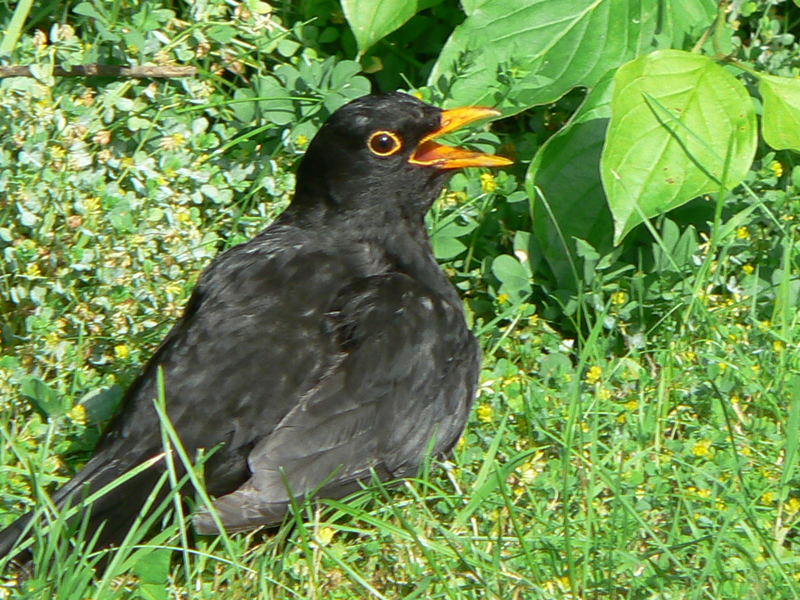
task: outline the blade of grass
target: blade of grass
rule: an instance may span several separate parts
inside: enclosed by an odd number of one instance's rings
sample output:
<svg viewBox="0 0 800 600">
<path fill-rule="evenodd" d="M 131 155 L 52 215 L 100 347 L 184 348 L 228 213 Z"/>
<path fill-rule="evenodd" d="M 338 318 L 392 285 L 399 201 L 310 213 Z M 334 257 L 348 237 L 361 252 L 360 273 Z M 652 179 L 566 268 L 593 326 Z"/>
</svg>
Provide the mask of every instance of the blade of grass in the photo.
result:
<svg viewBox="0 0 800 600">
<path fill-rule="evenodd" d="M 16 46 L 22 33 L 23 27 L 33 5 L 33 0 L 19 0 L 15 6 L 14 13 L 3 37 L 2 43 L 0 45 L 0 55 L 10 55 Z"/>
</svg>

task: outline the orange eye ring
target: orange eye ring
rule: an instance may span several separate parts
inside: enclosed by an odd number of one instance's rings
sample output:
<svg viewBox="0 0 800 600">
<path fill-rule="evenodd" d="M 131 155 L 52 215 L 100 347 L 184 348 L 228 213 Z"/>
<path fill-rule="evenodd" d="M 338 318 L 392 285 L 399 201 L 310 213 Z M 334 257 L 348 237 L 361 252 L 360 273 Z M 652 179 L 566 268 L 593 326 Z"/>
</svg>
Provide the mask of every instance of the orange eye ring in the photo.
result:
<svg viewBox="0 0 800 600">
<path fill-rule="evenodd" d="M 390 131 L 381 130 L 373 133 L 368 140 L 368 147 L 375 155 L 383 157 L 393 155 L 400 151 L 402 147 L 402 143 L 398 135 Z"/>
</svg>

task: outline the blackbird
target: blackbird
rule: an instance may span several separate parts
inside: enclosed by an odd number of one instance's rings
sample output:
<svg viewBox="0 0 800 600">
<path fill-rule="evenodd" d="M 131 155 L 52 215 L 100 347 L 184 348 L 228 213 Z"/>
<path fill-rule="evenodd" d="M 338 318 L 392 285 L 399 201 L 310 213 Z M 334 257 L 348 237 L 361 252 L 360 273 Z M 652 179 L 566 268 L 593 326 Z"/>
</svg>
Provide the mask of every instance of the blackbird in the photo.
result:
<svg viewBox="0 0 800 600">
<path fill-rule="evenodd" d="M 500 114 L 491 108 L 469 107 L 444 111 L 403 93 L 363 96 L 338 109 L 316 134 L 298 168 L 296 190 L 290 206 L 262 234 L 219 255 L 203 272 L 179 322 L 170 331 L 125 396 L 122 405 L 85 467 L 53 495 L 56 506 L 76 505 L 123 474 L 163 452 L 161 425 L 154 405 L 162 372 L 167 414 L 190 458 L 201 449 L 215 450 L 204 465 L 206 487 L 225 530 L 232 532 L 281 523 L 293 499 L 312 495 L 337 499 L 355 490 L 374 473 L 383 480 L 415 475 L 428 450 L 438 456 L 452 448 L 462 433 L 475 394 L 480 362 L 479 346 L 466 325 L 460 299 L 435 260 L 423 219 L 454 169 L 476 166 L 493 167 L 511 164 L 507 158 L 440 145 L 432 139 L 474 121 Z M 99 546 L 120 543 L 166 467 L 163 455 L 150 467 L 80 510 L 89 511 L 87 539 L 96 533 Z M 0 556 L 6 555 L 27 527 L 28 514 L 0 533 Z M 194 529 L 202 535 L 219 532 L 209 512 L 201 508 L 193 517 Z"/>
</svg>

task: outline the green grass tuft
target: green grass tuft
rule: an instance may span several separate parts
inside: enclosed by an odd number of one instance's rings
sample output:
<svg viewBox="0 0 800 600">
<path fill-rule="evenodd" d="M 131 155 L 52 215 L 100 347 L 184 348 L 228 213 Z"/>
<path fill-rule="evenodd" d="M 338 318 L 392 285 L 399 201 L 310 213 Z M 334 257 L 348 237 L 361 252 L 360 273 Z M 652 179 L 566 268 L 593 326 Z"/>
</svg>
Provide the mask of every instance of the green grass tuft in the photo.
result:
<svg viewBox="0 0 800 600">
<path fill-rule="evenodd" d="M 165 13 L 132 17 L 127 3 L 112 2 L 106 16 L 109 35 L 152 17 L 153 31 L 168 31 L 167 53 L 203 68 L 203 78 L 181 81 L 7 80 L 0 89 L 0 304 L 4 318 L 0 335 L 0 526 L 34 508 L 45 518 L 35 523 L 30 549 L 35 557 L 27 581 L 8 569 L 0 587 L 0 598 L 221 598 L 553 599 L 574 598 L 797 599 L 800 595 L 800 315 L 800 171 L 789 153 L 761 153 L 742 188 L 712 200 L 700 199 L 649 224 L 608 256 L 579 243 L 578 291 L 559 289 L 535 255 L 530 207 L 520 170 L 491 175 L 457 174 L 429 217 L 436 253 L 460 292 L 485 353 L 480 392 L 465 436 L 445 463 L 432 461 L 417 478 L 392 487 L 376 483 L 347 500 L 301 504 L 278 531 L 194 539 L 187 514 L 171 496 L 137 525 L 119 549 L 99 549 L 52 507 L 48 495 L 84 464 L 125 389 L 179 314 L 201 269 L 222 250 L 257 233 L 287 205 L 293 186 L 293 165 L 325 115 L 366 86 L 356 64 L 297 50 L 299 34 L 286 13 L 230 16 L 228 3 L 208 2 L 206 21 L 177 22 Z M 19 61 L 91 62 L 94 44 L 110 44 L 89 20 L 77 18 L 78 30 L 52 29 L 47 47 L 32 31 L 22 31 L 14 50 Z M 291 101 L 255 105 L 234 91 L 256 85 L 245 76 L 261 68 L 298 77 Z M 540 114 L 519 116 L 507 129 L 530 129 L 575 107 L 569 95 Z M 181 455 L 174 433 L 165 421 L 163 438 L 174 468 L 196 458 Z M 483 131 L 472 138 L 477 145 L 495 146 L 499 137 Z M 524 135 L 514 138 L 522 152 L 542 140 Z M 168 487 L 179 478 L 172 468 L 161 482 Z M 191 486 L 202 489 L 199 473 L 192 472 Z"/>
</svg>

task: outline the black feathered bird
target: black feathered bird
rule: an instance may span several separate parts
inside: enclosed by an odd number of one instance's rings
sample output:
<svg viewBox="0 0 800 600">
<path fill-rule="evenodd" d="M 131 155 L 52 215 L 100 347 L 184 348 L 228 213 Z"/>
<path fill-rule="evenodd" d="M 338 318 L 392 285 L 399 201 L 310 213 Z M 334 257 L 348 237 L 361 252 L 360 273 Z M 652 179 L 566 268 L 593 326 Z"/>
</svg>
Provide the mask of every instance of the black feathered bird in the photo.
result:
<svg viewBox="0 0 800 600">
<path fill-rule="evenodd" d="M 206 484 L 224 528 L 230 532 L 281 522 L 290 504 L 288 489 L 299 498 L 314 491 L 321 497 L 343 497 L 374 472 L 384 479 L 414 475 L 428 448 L 441 455 L 453 446 L 463 430 L 474 397 L 480 362 L 479 347 L 466 325 L 460 299 L 434 259 L 423 219 L 453 169 L 472 166 L 503 166 L 512 162 L 505 158 L 439 145 L 432 138 L 476 120 L 499 114 L 490 108 L 472 107 L 443 111 L 402 93 L 363 96 L 336 111 L 314 138 L 300 164 L 295 195 L 288 209 L 259 236 L 218 256 L 202 275 L 179 322 L 171 330 L 126 395 L 122 406 L 87 465 L 53 496 L 58 507 L 74 504 L 162 451 L 162 433 L 153 400 L 159 396 L 158 373 L 162 369 L 168 415 L 190 457 L 202 448 L 216 450 L 204 466 Z M 101 546 L 120 542 L 164 469 L 164 459 L 92 503 L 88 534 L 98 531 Z M 29 515 L 0 533 L 0 555 L 6 554 L 25 528 Z M 201 510 L 194 517 L 194 527 L 202 535 L 218 531 L 209 513 Z"/>
</svg>

